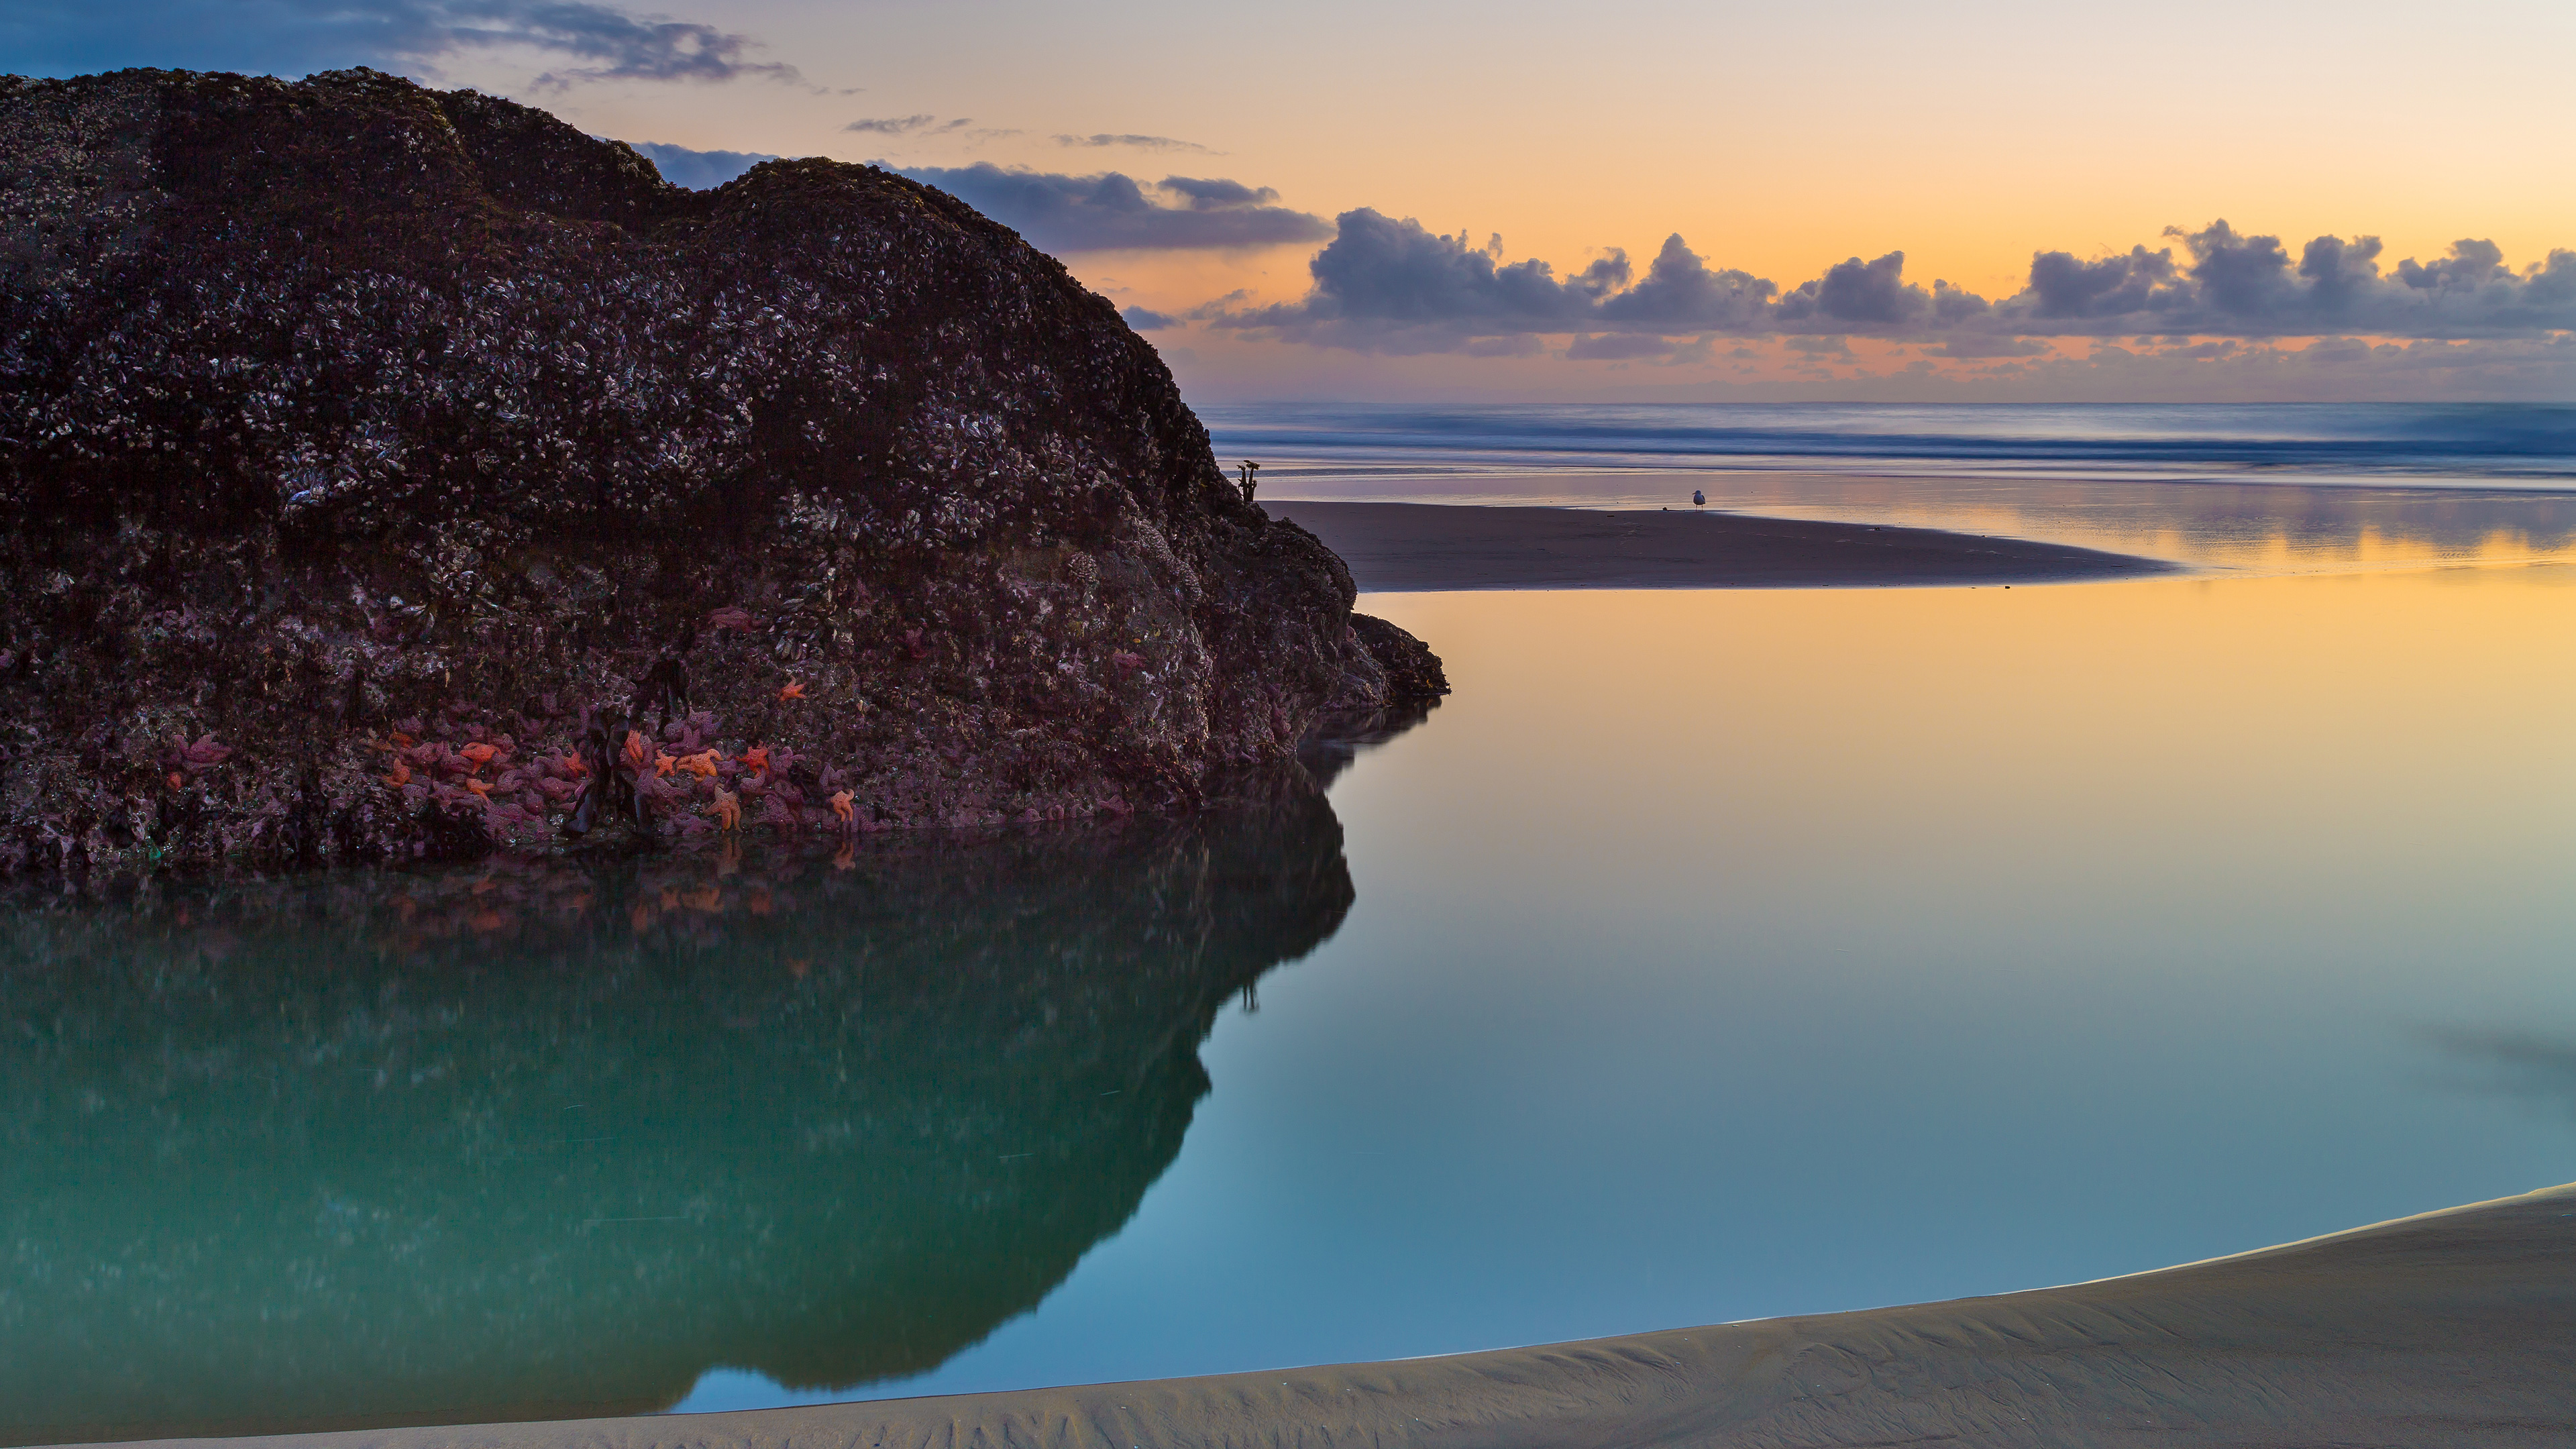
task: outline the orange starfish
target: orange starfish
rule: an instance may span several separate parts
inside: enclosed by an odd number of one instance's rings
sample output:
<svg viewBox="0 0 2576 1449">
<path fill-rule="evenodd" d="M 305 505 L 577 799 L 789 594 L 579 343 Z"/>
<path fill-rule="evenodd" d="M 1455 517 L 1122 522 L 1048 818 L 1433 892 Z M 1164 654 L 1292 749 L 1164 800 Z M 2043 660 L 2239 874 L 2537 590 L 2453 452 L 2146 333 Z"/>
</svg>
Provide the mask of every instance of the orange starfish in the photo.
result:
<svg viewBox="0 0 2576 1449">
<path fill-rule="evenodd" d="M 623 752 L 624 760 L 633 771 L 640 773 L 649 762 L 650 750 L 642 735 L 638 732 L 630 730 L 627 735 Z"/>
<path fill-rule="evenodd" d="M 468 744 L 458 749 L 458 754 L 477 769 L 491 762 L 497 753 L 495 747 L 487 743 L 477 742 Z"/>
<path fill-rule="evenodd" d="M 482 780 L 470 777 L 464 781 L 465 788 L 488 802 L 490 797 L 490 785 Z"/>
<path fill-rule="evenodd" d="M 769 767 L 769 749 L 765 746 L 758 746 L 743 751 L 737 759 L 744 769 L 764 775 Z"/>
<path fill-rule="evenodd" d="M 567 754 L 562 759 L 558 767 L 562 773 L 576 778 L 589 774 L 586 762 L 578 754 Z"/>
<path fill-rule="evenodd" d="M 804 698 L 804 685 L 800 682 L 791 680 L 778 691 L 778 699 L 782 702 Z"/>
<path fill-rule="evenodd" d="M 830 796 L 828 802 L 833 814 L 846 826 L 854 823 L 853 793 L 848 790 L 842 790 Z"/>
<path fill-rule="evenodd" d="M 740 822 L 740 812 L 737 795 L 733 792 L 718 790 L 712 809 L 720 828 L 726 831 L 738 830 Z"/>
<path fill-rule="evenodd" d="M 678 761 L 675 757 L 657 750 L 654 760 L 655 778 L 663 778 L 671 776 Z"/>
<path fill-rule="evenodd" d="M 400 730 L 390 731 L 389 737 L 395 746 L 407 748 L 414 746 L 419 742 L 409 734 Z"/>
<path fill-rule="evenodd" d="M 184 778 L 178 771 L 171 771 L 167 777 L 167 781 L 172 790 L 184 788 Z"/>
<path fill-rule="evenodd" d="M 708 749 L 695 754 L 678 758 L 675 762 L 678 768 L 702 779 L 712 777 L 717 773 L 717 765 L 720 761 L 714 750 Z"/>
<path fill-rule="evenodd" d="M 409 767 L 404 761 L 398 759 L 393 762 L 392 771 L 382 777 L 386 784 L 398 787 L 409 783 L 412 777 Z"/>
</svg>

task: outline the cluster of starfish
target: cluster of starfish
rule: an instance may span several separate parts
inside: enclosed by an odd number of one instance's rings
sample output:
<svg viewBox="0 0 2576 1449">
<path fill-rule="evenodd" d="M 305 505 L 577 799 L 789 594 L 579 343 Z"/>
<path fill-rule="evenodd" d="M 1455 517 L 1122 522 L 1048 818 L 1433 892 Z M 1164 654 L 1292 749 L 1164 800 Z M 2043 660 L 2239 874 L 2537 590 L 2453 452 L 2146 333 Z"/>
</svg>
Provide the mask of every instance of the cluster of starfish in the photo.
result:
<svg viewBox="0 0 2576 1449">
<path fill-rule="evenodd" d="M 620 724 L 584 752 L 546 753 L 515 763 L 516 744 L 505 734 L 474 738 L 462 744 L 417 739 L 417 720 L 369 743 L 389 759 L 380 780 L 416 800 L 481 806 L 496 829 L 543 823 L 549 816 L 573 810 L 577 830 L 589 823 L 577 808 L 597 769 L 615 776 L 627 808 L 653 807 L 683 831 L 738 831 L 746 826 L 746 797 L 765 805 L 759 822 L 793 830 L 817 818 L 803 789 L 783 777 L 797 756 L 783 746 L 751 745 L 729 756 L 707 740 L 717 727 L 714 715 L 702 712 L 664 726 L 660 739 Z M 838 771 L 826 769 L 820 778 L 831 825 L 848 833 L 861 828 L 853 790 L 836 787 Z M 191 772 L 219 762 L 230 751 L 209 738 L 192 744 L 177 741 L 170 760 Z M 792 681 L 780 691 L 780 699 L 803 698 L 803 686 Z M 690 796 L 701 796 L 699 810 L 688 809 Z"/>
</svg>

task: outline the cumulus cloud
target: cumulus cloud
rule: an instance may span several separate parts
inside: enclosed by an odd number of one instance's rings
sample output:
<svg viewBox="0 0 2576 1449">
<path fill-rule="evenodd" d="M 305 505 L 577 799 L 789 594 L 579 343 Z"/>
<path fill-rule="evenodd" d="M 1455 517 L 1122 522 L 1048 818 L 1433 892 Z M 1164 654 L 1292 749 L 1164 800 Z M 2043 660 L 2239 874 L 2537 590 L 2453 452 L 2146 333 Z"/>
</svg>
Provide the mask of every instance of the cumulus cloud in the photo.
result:
<svg viewBox="0 0 2576 1449">
<path fill-rule="evenodd" d="M 1297 339 L 1386 351 L 1450 350 L 1473 339 L 1513 333 L 1561 332 L 1595 325 L 1599 300 L 1628 286 L 1632 271 L 1624 252 L 1613 252 L 1562 280 L 1544 260 L 1501 264 L 1499 239 L 1475 246 L 1464 233 L 1454 237 L 1431 232 L 1414 219 L 1395 220 L 1365 207 L 1337 217 L 1333 240 L 1309 262 L 1315 288 L 1303 302 L 1220 314 L 1211 319 L 1218 326 L 1266 331 Z"/>
<path fill-rule="evenodd" d="M 2419 290 L 2437 290 L 2454 287 L 2473 288 L 2511 279 L 2511 273 L 2504 267 L 2501 249 L 2490 240 L 2462 239 L 2451 244 L 2448 257 L 2423 265 L 2410 258 L 2398 264 L 2398 277 L 2404 285 Z"/>
<path fill-rule="evenodd" d="M 2086 263 L 2065 252 L 2034 253 L 2022 302 L 2026 310 L 2040 319 L 2057 319 L 2090 315 L 2123 316 L 2162 309 L 2174 296 L 2175 271 L 2169 249 L 2150 253 L 2141 245 L 2125 256 L 2109 256 Z"/>
<path fill-rule="evenodd" d="M 1179 318 L 1134 304 L 1122 309 L 1121 316 L 1128 325 L 1137 331 L 1166 330 L 1179 325 Z"/>
<path fill-rule="evenodd" d="M 1503 264 L 1499 236 L 1481 245 L 1362 207 L 1337 217 L 1334 239 L 1309 262 L 1313 290 L 1297 303 L 1221 313 L 1210 319 L 1217 326 L 1374 351 L 1438 350 L 1509 332 L 1594 334 L 1569 347 L 1569 357 L 1631 357 L 1669 350 L 1661 335 L 1679 332 L 1844 332 L 1855 322 L 1899 322 L 1941 314 L 1933 295 L 1901 282 L 1901 253 L 1867 264 L 1857 259 L 1784 297 L 1776 283 L 1737 269 L 1711 268 L 1678 234 L 1668 237 L 1640 279 L 1624 251 L 1614 249 L 1562 278 L 1542 259 Z M 1605 339 L 1608 334 L 1654 335 L 1650 348 Z M 1963 298 L 1982 310 L 1985 302 L 1943 289 L 1952 311 Z"/>
<path fill-rule="evenodd" d="M 214 4 L 204 0 L 144 0 L 112 5 L 83 4 L 68 0 L 23 0 L 0 23 L 0 52 L 25 73 L 59 75 L 136 65 L 223 68 L 292 75 L 315 69 L 362 64 L 398 69 L 429 67 L 466 52 L 528 50 L 567 63 L 539 78 L 541 84 L 562 85 L 576 80 L 727 81 L 748 76 L 794 80 L 794 67 L 755 59 L 761 47 L 755 39 L 710 24 L 635 13 L 589 0 L 268 0 L 256 6 Z"/>
<path fill-rule="evenodd" d="M 1204 179 L 1168 176 L 1160 184 L 1162 189 L 1183 198 L 1191 209 L 1208 210 L 1264 205 L 1277 200 L 1279 195 L 1274 188 L 1264 187 L 1255 188 L 1227 179 Z"/>
<path fill-rule="evenodd" d="M 1150 185 L 1118 172 L 1079 176 L 978 163 L 974 166 L 901 168 L 901 174 L 946 191 L 1017 231 L 1042 250 L 1057 253 L 1121 249 L 1222 250 L 1316 241 L 1332 233 L 1320 217 L 1273 204 L 1277 192 L 1224 179 L 1169 177 Z"/>
<path fill-rule="evenodd" d="M 1857 256 L 1830 267 L 1822 277 L 1802 284 L 1783 298 L 1777 316 L 1789 322 L 1823 319 L 1841 323 L 1873 324 L 1898 329 L 1916 320 L 1928 308 L 1929 300 L 1921 288 L 1906 284 L 1902 277 L 1904 254 L 1899 250 L 1865 263 Z"/>
<path fill-rule="evenodd" d="M 1756 323 L 1779 288 L 1773 283 L 1738 270 L 1710 270 L 1677 233 L 1667 237 L 1643 280 L 1624 292 L 1603 292 L 1599 310 L 1606 321 L 1679 330 L 1683 328 L 1737 330 Z"/>
<path fill-rule="evenodd" d="M 1864 335 L 1937 344 L 1934 357 L 1992 359 L 2034 357 L 2050 337 L 2301 337 L 2340 332 L 2429 339 L 2535 336 L 2576 329 L 2576 251 L 2558 250 L 2516 272 L 2492 242 L 2464 239 L 2432 261 L 2406 259 L 2387 270 L 2379 238 L 2318 236 L 2294 252 L 2276 236 L 2241 234 L 2222 219 L 2198 230 L 2168 229 L 2165 245 L 2083 260 L 2063 251 L 2035 251 L 2021 291 L 1996 301 L 1936 278 L 1928 288 L 1906 279 L 1904 252 L 1849 258 L 1792 287 L 1707 262 L 1677 234 L 1669 236 L 1640 278 L 1617 249 L 1563 278 L 1540 260 L 1503 264 L 1499 237 L 1482 246 L 1362 207 L 1337 217 L 1334 238 L 1310 260 L 1311 290 L 1296 303 L 1208 312 L 1210 325 L 1290 339 L 1374 351 L 1464 350 L 1470 343 L 1517 333 L 1574 335 L 1569 357 L 1644 356 L 1608 334 Z"/>
<path fill-rule="evenodd" d="M 2430 339 L 2519 336 L 2576 328 L 2576 251 L 2552 250 L 2544 260 L 2513 271 L 2493 241 L 2462 238 L 2429 263 L 2410 258 L 2383 272 L 2380 238 L 2321 236 L 2304 243 L 2295 258 L 2278 236 L 2241 234 L 2222 218 L 2197 231 L 2167 228 L 2168 247 L 2082 261 L 2065 252 L 2034 253 L 2028 290 L 1998 307 L 1998 319 L 2033 333 L 2282 336 L 2351 332 Z"/>
<path fill-rule="evenodd" d="M 1118 147 L 1154 150 L 1184 151 L 1208 154 L 1220 154 L 1201 144 L 1170 137 L 1129 133 L 1096 133 L 1088 135 L 1055 134 L 1052 139 L 1060 146 L 1086 149 Z"/>
<path fill-rule="evenodd" d="M 630 146 L 653 162 L 665 180 L 675 185 L 700 190 L 721 186 L 759 163 L 779 158 L 771 154 L 714 150 L 702 151 L 665 143 L 629 142 Z"/>
</svg>

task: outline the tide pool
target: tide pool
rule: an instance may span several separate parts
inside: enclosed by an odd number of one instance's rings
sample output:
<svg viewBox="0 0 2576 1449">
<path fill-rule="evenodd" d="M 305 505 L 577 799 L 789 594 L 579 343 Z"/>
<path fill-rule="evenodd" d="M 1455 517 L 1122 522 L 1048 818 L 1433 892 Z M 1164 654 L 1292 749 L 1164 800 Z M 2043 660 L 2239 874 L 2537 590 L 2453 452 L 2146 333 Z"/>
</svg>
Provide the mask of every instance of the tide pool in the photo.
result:
<svg viewBox="0 0 2576 1449">
<path fill-rule="evenodd" d="M 1359 752 L 1329 785 L 1177 824 L 889 843 L 849 859 L 759 848 L 618 866 L 330 876 L 83 902 L 20 894 L 0 954 L 10 1171 L 1 1191 L 0 1420 L 10 1441 L 725 1407 L 1118 1379 L 1433 1353 L 2024 1288 L 2137 1271 L 2576 1178 L 2576 769 L 2576 570 L 2477 561 L 2005 589 L 1372 595 L 1362 603 L 1435 644 L 1458 691 L 1422 724 Z"/>
</svg>

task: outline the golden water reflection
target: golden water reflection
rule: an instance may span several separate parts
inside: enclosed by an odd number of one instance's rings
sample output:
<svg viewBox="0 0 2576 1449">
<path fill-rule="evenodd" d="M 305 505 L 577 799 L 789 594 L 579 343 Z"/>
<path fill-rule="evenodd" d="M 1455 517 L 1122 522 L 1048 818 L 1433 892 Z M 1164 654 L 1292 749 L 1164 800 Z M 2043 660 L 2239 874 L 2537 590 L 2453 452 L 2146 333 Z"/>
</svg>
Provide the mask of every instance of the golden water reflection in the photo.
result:
<svg viewBox="0 0 2576 1449">
<path fill-rule="evenodd" d="M 1270 491 L 1281 499 L 1684 508 L 1694 489 L 1705 492 L 1711 508 L 1773 516 L 1893 524 L 2069 543 L 2241 572 L 2293 572 L 2454 562 L 2488 563 L 2576 557 L 2576 494 L 2472 488 L 2346 486 L 2218 481 L 1875 476 L 1818 471 L 1424 472 L 1342 470 L 1305 476 L 1283 463 Z"/>
<path fill-rule="evenodd" d="M 896 1393 L 945 1393 L 1426 1354 L 1991 1293 L 2147 1270 L 2576 1178 L 2567 1045 L 2576 1041 L 2576 668 L 2576 566 L 2166 577 L 2011 588 L 1375 594 L 1367 606 L 1437 645 L 1457 690 L 1426 725 L 1355 761 L 1334 789 L 1361 895 L 1346 925 L 1296 971 L 1264 981 L 1259 1016 L 1222 1021 L 1204 1056 L 1219 1087 L 1140 1218 L 1032 1316 Z M 738 1381 L 709 1388 L 698 1408 L 777 1403 Z"/>
</svg>

